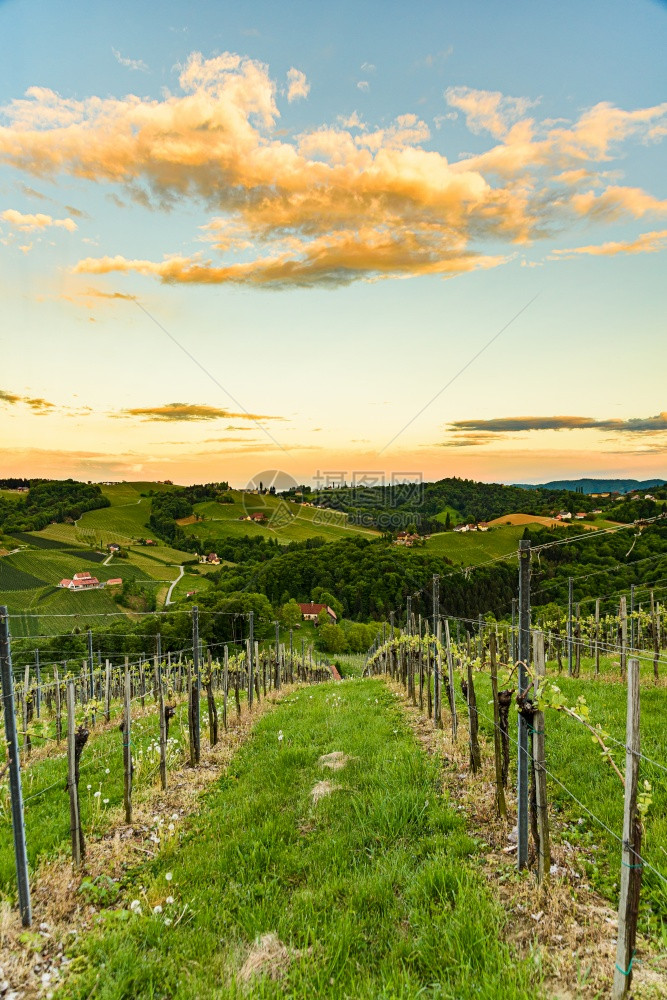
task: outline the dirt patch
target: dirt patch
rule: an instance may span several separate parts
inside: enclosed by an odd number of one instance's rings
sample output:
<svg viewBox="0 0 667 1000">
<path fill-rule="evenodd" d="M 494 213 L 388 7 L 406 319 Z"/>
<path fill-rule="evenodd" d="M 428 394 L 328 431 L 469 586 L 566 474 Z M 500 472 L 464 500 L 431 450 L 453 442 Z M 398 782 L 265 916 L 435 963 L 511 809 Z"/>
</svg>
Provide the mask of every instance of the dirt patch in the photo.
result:
<svg viewBox="0 0 667 1000">
<path fill-rule="evenodd" d="M 180 526 L 185 526 L 193 524 L 198 522 L 198 519 L 196 515 L 190 515 L 183 518 L 177 519 L 176 523 Z"/>
<path fill-rule="evenodd" d="M 335 785 L 327 780 L 317 783 L 311 790 L 311 798 L 314 806 L 321 799 L 331 794 L 335 791 L 339 790 L 340 786 Z"/>
<path fill-rule="evenodd" d="M 40 865 L 31 882 L 33 925 L 27 932 L 21 926 L 17 911 L 4 902 L 0 904 L 0 994 L 10 996 L 15 1000 L 36 1000 L 55 988 L 66 974 L 68 962 L 65 951 L 73 938 L 91 928 L 99 918 L 100 905 L 92 905 L 81 890 L 82 882 L 110 885 L 122 879 L 128 871 L 157 856 L 162 844 L 179 838 L 186 818 L 199 810 L 202 793 L 223 774 L 238 749 L 249 737 L 254 725 L 275 703 L 293 692 L 295 687 L 289 686 L 255 704 L 251 713 L 245 710 L 240 719 L 231 715 L 228 729 L 215 747 L 208 747 L 202 739 L 202 761 L 200 767 L 192 768 L 184 764 L 169 771 L 167 792 L 162 792 L 159 783 L 137 788 L 133 800 L 133 823 L 126 825 L 122 806 L 109 812 L 110 827 L 98 837 L 87 836 L 85 865 L 77 872 L 66 855 Z M 1 987 L 6 980 L 9 984 L 4 994 Z M 160 900 L 147 900 L 151 905 Z"/>
<path fill-rule="evenodd" d="M 335 771 L 343 769 L 349 762 L 353 758 L 341 751 L 336 751 L 320 756 L 317 763 L 322 767 L 326 767 Z"/>
<path fill-rule="evenodd" d="M 442 761 L 441 786 L 454 808 L 464 816 L 469 832 L 479 843 L 482 872 L 492 891 L 502 904 L 507 916 L 505 936 L 521 956 L 531 956 L 544 972 L 546 996 L 562 999 L 608 997 L 613 975 L 616 948 L 617 916 L 611 905 L 587 884 L 582 852 L 568 843 L 561 820 L 552 816 L 552 876 L 549 888 L 540 888 L 533 873 L 519 875 L 516 869 L 516 841 L 513 831 L 516 821 L 516 802 L 512 789 L 506 790 L 508 818 L 505 822 L 496 817 L 493 748 L 480 736 L 482 751 L 482 770 L 474 777 L 469 771 L 469 750 L 466 727 L 460 723 L 458 738 L 453 740 L 445 722 L 445 730 L 436 730 L 431 721 L 409 704 L 401 686 L 388 682 L 418 739 L 429 755 L 436 756 Z M 667 996 L 667 957 L 657 954 L 648 940 L 638 937 L 631 996 L 651 1000 Z"/>
<path fill-rule="evenodd" d="M 255 943 L 238 975 L 239 980 L 247 983 L 257 977 L 266 976 L 273 980 L 278 980 L 284 976 L 293 958 L 300 956 L 300 952 L 288 949 L 274 933 L 268 933 L 259 938 Z"/>
</svg>

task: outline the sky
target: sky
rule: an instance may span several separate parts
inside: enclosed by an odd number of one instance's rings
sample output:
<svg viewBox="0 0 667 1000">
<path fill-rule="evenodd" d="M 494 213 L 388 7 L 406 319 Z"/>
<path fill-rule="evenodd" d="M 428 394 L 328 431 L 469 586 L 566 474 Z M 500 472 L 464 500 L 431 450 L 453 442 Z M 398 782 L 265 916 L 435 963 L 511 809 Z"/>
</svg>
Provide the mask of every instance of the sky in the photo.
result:
<svg viewBox="0 0 667 1000">
<path fill-rule="evenodd" d="M 279 468 L 298 482 L 344 479 L 461 476 L 489 481 L 536 482 L 583 476 L 667 477 L 667 338 L 665 334 L 667 219 L 667 4 L 653 0 L 569 2 L 337 2 L 150 4 L 0 0 L 0 337 L 0 476 L 229 482 L 240 487 L 263 470 Z"/>
</svg>

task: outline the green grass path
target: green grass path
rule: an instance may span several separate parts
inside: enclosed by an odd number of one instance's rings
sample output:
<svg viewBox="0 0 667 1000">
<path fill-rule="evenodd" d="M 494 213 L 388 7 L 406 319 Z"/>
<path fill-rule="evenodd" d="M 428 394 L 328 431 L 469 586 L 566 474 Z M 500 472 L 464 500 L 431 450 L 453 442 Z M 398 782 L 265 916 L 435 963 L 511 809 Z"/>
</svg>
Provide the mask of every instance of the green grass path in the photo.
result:
<svg viewBox="0 0 667 1000">
<path fill-rule="evenodd" d="M 437 766 L 417 744 L 391 694 L 380 680 L 369 679 L 310 688 L 291 695 L 261 721 L 180 841 L 139 872 L 126 887 L 124 909 L 104 913 L 100 927 L 79 940 L 70 978 L 56 996 L 101 1000 L 139 998 L 335 998 L 399 1000 L 410 998 L 534 998 L 541 993 L 526 964 L 516 960 L 502 941 L 502 916 L 475 867 L 476 844 L 464 832 L 463 823 L 437 791 Z M 237 977 L 256 938 L 273 932 L 293 954 L 286 976 L 276 981 L 264 976 L 243 984 Z M 318 765 L 319 755 L 340 750 L 354 757 L 343 770 L 334 773 Z M 310 790 L 323 779 L 341 787 L 313 805 Z M 141 902 L 140 914 L 128 912 L 133 898 Z"/>
</svg>

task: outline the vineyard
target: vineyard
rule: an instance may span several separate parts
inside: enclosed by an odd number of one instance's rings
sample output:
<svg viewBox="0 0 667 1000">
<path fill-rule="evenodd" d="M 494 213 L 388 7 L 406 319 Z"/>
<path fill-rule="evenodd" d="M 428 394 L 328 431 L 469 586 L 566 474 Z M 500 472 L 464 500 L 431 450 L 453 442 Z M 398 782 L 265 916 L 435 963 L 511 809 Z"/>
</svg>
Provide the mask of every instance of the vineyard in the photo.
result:
<svg viewBox="0 0 667 1000">
<path fill-rule="evenodd" d="M 531 607 L 531 596 L 563 591 L 562 573 L 573 572 L 571 552 L 605 532 L 560 530 L 534 546 L 523 536 L 512 551 L 489 557 L 501 568 L 506 614 L 453 614 L 475 592 L 480 603 L 491 579 L 488 560 L 430 576 L 429 553 L 399 553 L 385 542 L 387 574 L 409 557 L 416 588 L 373 624 L 302 622 L 294 600 L 275 611 L 256 576 L 255 587 L 220 599 L 218 573 L 188 565 L 176 588 L 176 601 L 199 586 L 202 603 L 127 615 L 102 591 L 14 590 L 1 654 L 8 753 L 0 760 L 0 892 L 11 929 L 0 960 L 13 989 L 39 997 L 44 974 L 56 997 L 238 996 L 662 997 L 667 984 L 663 947 L 667 909 L 667 741 L 662 720 L 667 676 L 667 618 L 660 598 L 663 554 L 657 520 L 652 541 L 640 536 L 645 527 L 614 525 L 627 538 L 607 549 L 588 572 L 565 578 L 566 607 L 552 601 Z M 162 546 L 131 547 L 128 558 L 95 568 L 114 575 L 121 564 L 133 580 L 162 587 L 167 567 Z M 38 566 L 65 567 L 77 551 L 59 545 L 5 557 L 10 573 L 37 573 Z M 617 550 L 650 568 L 652 583 L 633 583 L 619 594 Z M 325 636 L 374 641 L 367 655 L 317 653 Z M 349 551 L 370 560 L 376 545 L 359 539 Z M 37 974 L 25 959 L 40 926 Z M 298 566 L 298 548 L 264 563 L 269 573 L 282 557 Z M 311 566 L 329 554 L 321 545 L 310 548 Z M 584 597 L 605 573 L 605 594 Z"/>
</svg>

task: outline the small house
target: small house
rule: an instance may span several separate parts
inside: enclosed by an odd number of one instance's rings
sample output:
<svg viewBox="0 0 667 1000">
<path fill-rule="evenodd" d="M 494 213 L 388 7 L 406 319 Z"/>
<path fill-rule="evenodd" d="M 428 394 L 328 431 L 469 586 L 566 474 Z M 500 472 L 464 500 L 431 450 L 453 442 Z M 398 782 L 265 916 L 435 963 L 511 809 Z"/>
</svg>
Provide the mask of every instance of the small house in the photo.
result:
<svg viewBox="0 0 667 1000">
<path fill-rule="evenodd" d="M 317 622 L 319 614 L 325 609 L 332 623 L 337 623 L 337 618 L 336 613 L 327 605 L 315 603 L 304 603 L 299 605 L 303 620 Z"/>
<path fill-rule="evenodd" d="M 107 581 L 107 586 L 122 586 L 123 582 L 122 578 L 112 578 Z"/>
</svg>

